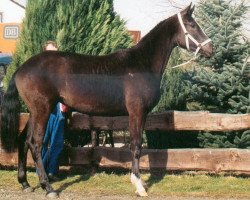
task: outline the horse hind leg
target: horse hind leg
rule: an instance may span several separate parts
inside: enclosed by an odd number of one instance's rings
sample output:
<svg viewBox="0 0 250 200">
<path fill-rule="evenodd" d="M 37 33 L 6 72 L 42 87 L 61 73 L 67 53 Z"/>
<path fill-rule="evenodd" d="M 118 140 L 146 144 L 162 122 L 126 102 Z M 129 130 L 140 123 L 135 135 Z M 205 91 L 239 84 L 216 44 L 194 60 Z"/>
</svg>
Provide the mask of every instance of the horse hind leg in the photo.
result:
<svg viewBox="0 0 250 200">
<path fill-rule="evenodd" d="M 42 188 L 46 191 L 47 195 L 47 197 L 49 197 L 53 198 L 58 197 L 58 194 L 57 194 L 49 183 L 49 180 L 44 168 L 41 155 L 42 145 L 44 134 L 46 129 L 46 125 L 49 117 L 50 111 L 49 109 L 43 109 L 43 112 L 39 114 L 31 115 L 30 124 L 30 128 L 31 134 L 29 139 L 28 140 L 29 147 L 31 151 L 32 156 L 36 166 L 39 179 Z"/>
<path fill-rule="evenodd" d="M 26 175 L 27 168 L 26 170 L 27 159 L 28 145 L 26 141 L 27 135 L 27 131 L 29 122 L 28 122 L 25 127 L 21 134 L 19 135 L 18 142 L 18 181 L 22 186 L 24 192 L 32 192 L 34 191 L 32 187 L 29 184 L 27 180 L 27 173 Z"/>
</svg>

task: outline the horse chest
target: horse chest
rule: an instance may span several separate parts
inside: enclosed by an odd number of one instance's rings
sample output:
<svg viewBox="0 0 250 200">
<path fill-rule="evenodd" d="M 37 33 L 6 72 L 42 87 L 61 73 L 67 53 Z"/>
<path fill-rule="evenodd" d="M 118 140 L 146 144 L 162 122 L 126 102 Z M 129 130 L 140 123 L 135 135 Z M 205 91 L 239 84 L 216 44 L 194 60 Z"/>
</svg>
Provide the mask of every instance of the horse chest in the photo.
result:
<svg viewBox="0 0 250 200">
<path fill-rule="evenodd" d="M 126 78 L 124 82 L 125 97 L 127 102 L 136 102 L 134 103 L 138 105 L 136 106 L 142 106 L 150 110 L 158 102 L 160 95 L 160 79 L 152 74 L 150 73 L 129 73 Z"/>
</svg>

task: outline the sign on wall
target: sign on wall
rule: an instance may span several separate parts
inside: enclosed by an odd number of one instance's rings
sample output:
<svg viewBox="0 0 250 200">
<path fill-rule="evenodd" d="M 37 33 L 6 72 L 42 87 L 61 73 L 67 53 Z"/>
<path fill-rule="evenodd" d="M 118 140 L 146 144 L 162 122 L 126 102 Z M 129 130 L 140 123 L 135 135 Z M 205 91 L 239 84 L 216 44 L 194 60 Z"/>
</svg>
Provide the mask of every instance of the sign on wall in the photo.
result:
<svg viewBox="0 0 250 200">
<path fill-rule="evenodd" d="M 15 26 L 14 25 L 10 26 L 5 26 L 4 29 L 4 36 L 2 36 L 6 39 L 17 39 L 19 36 L 19 26 Z"/>
<path fill-rule="evenodd" d="M 16 49 L 16 43 L 19 37 L 20 37 L 21 25 L 22 24 L 16 23 L 0 23 L 0 52 L 5 53 L 14 53 Z"/>
</svg>

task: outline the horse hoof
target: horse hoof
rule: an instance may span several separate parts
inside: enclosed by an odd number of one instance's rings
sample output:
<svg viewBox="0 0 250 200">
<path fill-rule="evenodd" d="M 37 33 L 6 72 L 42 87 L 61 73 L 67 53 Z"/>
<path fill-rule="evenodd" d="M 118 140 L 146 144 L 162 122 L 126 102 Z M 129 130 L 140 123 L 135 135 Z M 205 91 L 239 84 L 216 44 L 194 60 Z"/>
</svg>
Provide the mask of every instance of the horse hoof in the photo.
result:
<svg viewBox="0 0 250 200">
<path fill-rule="evenodd" d="M 24 188 L 23 191 L 23 192 L 28 193 L 34 192 L 34 189 L 32 187 L 26 187 L 28 188 Z"/>
<path fill-rule="evenodd" d="M 142 191 L 136 191 L 136 195 L 142 197 L 147 197 L 148 195 L 146 191 L 144 190 Z"/>
<path fill-rule="evenodd" d="M 55 192 L 51 192 L 47 194 L 46 197 L 51 198 L 58 198 L 59 197 L 57 193 Z"/>
</svg>

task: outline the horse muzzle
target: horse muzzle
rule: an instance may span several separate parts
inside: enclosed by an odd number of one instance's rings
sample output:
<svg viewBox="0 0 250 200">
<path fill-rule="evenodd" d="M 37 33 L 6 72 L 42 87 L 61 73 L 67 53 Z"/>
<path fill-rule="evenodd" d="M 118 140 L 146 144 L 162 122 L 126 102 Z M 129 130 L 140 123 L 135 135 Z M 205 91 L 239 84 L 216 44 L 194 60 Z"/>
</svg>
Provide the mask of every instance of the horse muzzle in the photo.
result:
<svg viewBox="0 0 250 200">
<path fill-rule="evenodd" d="M 200 55 L 201 53 L 204 57 L 209 58 L 213 56 L 214 52 L 214 50 L 212 42 L 210 42 L 208 43 L 201 48 L 200 51 Z"/>
</svg>

